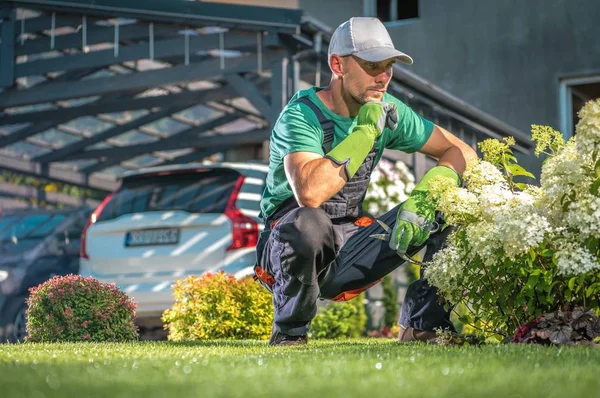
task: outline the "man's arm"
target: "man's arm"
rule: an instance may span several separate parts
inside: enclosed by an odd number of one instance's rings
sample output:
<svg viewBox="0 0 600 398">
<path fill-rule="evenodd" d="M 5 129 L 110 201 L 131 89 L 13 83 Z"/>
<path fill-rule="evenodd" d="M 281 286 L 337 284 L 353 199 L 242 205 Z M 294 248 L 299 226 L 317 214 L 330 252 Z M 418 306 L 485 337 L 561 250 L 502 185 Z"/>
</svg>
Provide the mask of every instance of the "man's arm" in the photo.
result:
<svg viewBox="0 0 600 398">
<path fill-rule="evenodd" d="M 299 151 L 290 153 L 284 157 L 284 166 L 287 178 L 293 191 L 294 195 L 300 206 L 313 207 L 318 207 L 338 192 L 348 180 L 352 178 L 358 170 L 385 127 L 396 129 L 398 122 L 398 115 L 396 105 L 391 103 L 383 102 L 370 102 L 361 106 L 357 119 L 357 123 L 352 132 L 324 156 L 312 153 Z"/>
<path fill-rule="evenodd" d="M 446 130 L 434 124 L 433 131 L 429 139 L 419 151 L 419 152 L 438 159 L 438 165 L 450 167 L 461 177 L 468 162 L 479 157 L 473 148 Z"/>
<path fill-rule="evenodd" d="M 427 141 L 419 151 L 434 158 L 438 159 L 438 165 L 427 172 L 414 188 L 409 197 L 399 208 L 389 244 L 401 256 L 405 254 L 410 246 L 417 247 L 425 243 L 429 236 L 430 232 L 434 227 L 435 209 L 428 196 L 428 182 L 435 178 L 445 178 L 459 185 L 467 164 L 478 157 L 475 151 L 467 144 L 439 126 L 434 125 L 432 133 Z"/>
<path fill-rule="evenodd" d="M 284 159 L 284 166 L 287 178 L 289 182 L 295 197 L 300 206 L 316 208 L 326 201 L 338 192 L 347 181 L 346 176 L 345 168 L 343 164 L 338 165 L 333 161 L 318 154 L 307 152 L 297 152 L 286 155 Z"/>
</svg>

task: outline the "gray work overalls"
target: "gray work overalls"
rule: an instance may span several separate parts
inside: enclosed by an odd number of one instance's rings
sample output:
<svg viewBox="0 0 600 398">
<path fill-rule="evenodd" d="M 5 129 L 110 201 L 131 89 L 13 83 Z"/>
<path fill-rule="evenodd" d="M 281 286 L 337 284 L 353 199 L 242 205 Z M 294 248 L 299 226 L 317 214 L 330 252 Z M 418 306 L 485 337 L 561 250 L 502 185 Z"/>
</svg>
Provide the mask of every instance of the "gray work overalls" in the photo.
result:
<svg viewBox="0 0 600 398">
<path fill-rule="evenodd" d="M 318 208 L 300 207 L 293 196 L 283 203 L 265 223 L 265 229 L 261 234 L 257 248 L 256 278 L 273 294 L 275 327 L 281 332 L 290 335 L 301 335 L 306 334 L 317 311 L 317 302 L 319 298 L 339 301 L 348 300 L 372 286 L 403 263 L 395 251 L 389 248 L 388 242 L 368 237 L 373 234 L 384 232 L 381 226 L 369 217 L 363 217 L 362 204 L 366 194 L 377 151 L 373 148 L 356 173 L 343 187 L 340 191 Z M 428 285 L 423 279 L 410 285 L 402 307 L 401 325 L 428 330 L 440 327 L 453 329 L 448 312 L 438 303 L 436 290 Z M 324 133 L 323 153 L 329 152 L 333 141 L 334 125 L 307 96 L 296 100 L 309 106 L 318 118 Z M 426 261 L 441 247 L 447 233 L 432 234 L 427 243 L 428 247 Z M 394 228 L 398 206 L 378 218 Z M 410 247 L 409 253 L 414 254 L 422 247 Z"/>
</svg>

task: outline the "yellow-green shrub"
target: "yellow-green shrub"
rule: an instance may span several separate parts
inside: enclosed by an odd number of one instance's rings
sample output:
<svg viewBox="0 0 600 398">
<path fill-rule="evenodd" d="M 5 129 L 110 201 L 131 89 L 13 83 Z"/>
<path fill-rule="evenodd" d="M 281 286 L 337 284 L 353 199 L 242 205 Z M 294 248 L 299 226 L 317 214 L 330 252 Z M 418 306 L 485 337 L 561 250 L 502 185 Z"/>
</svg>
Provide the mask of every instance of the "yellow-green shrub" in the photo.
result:
<svg viewBox="0 0 600 398">
<path fill-rule="evenodd" d="M 320 338 L 334 339 L 343 338 L 356 338 L 361 336 L 366 328 L 367 320 L 366 310 L 364 304 L 365 294 L 363 293 L 358 296 L 346 302 L 332 302 L 323 307 L 312 321 L 310 331 L 310 336 L 317 339 Z"/>
<path fill-rule="evenodd" d="M 270 337 L 273 319 L 272 297 L 270 293 L 250 277 L 239 280 L 229 274 L 221 272 L 205 274 L 201 277 L 191 276 L 177 282 L 173 287 L 176 302 L 171 309 L 166 310 L 163 314 L 162 319 L 168 332 L 168 339 L 174 341 L 220 339 L 266 339 Z"/>
</svg>

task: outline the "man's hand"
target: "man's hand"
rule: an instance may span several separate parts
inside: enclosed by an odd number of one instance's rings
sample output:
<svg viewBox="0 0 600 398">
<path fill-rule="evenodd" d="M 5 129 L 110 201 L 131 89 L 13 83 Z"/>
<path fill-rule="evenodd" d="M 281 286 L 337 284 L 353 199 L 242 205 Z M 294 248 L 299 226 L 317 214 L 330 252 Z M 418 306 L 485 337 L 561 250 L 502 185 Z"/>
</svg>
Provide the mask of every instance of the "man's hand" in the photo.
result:
<svg viewBox="0 0 600 398">
<path fill-rule="evenodd" d="M 431 232 L 437 229 L 435 221 L 435 209 L 433 204 L 428 197 L 428 182 L 436 177 L 449 178 L 458 185 L 462 185 L 459 175 L 452 169 L 444 166 L 436 166 L 429 171 L 414 188 L 409 198 L 400 206 L 397 214 L 396 221 L 389 243 L 390 247 L 399 254 L 407 253 L 409 246 L 420 246 L 426 242 Z"/>
<path fill-rule="evenodd" d="M 436 225 L 434 221 L 435 213 L 435 209 L 428 202 L 426 193 L 418 192 L 407 199 L 400 207 L 397 214 L 396 221 L 390 240 L 390 247 L 399 254 L 407 253 L 409 246 L 419 246 L 425 243 L 429 237 L 430 232 L 434 230 Z"/>
<path fill-rule="evenodd" d="M 395 104 L 384 102 L 369 102 L 361 106 L 357 119 L 357 124 L 353 129 L 352 133 L 328 153 L 325 156 L 339 165 L 345 165 L 345 172 L 348 180 L 352 178 L 358 170 L 386 126 L 392 129 L 396 129 L 398 122 L 398 113 Z"/>
<path fill-rule="evenodd" d="M 395 130 L 398 124 L 398 114 L 396 105 L 388 102 L 368 102 L 361 106 L 357 119 L 357 126 L 369 125 L 376 127 L 372 131 L 375 135 L 375 139 L 381 135 L 385 127 Z"/>
</svg>

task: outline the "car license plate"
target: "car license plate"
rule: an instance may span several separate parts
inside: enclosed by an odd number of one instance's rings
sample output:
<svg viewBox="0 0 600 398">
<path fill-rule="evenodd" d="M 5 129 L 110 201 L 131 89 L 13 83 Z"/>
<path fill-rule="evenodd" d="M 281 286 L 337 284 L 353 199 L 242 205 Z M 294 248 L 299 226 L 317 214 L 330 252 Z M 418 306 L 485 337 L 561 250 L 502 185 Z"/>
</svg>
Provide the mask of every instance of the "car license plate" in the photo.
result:
<svg viewBox="0 0 600 398">
<path fill-rule="evenodd" d="M 180 231 L 176 228 L 164 228 L 162 229 L 151 229 L 131 231 L 126 233 L 125 242 L 126 247 L 157 245 L 173 245 L 178 243 Z"/>
</svg>

